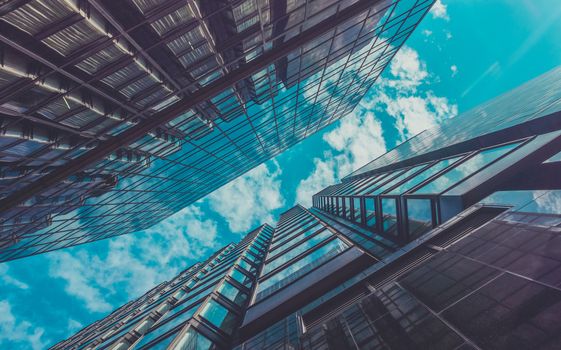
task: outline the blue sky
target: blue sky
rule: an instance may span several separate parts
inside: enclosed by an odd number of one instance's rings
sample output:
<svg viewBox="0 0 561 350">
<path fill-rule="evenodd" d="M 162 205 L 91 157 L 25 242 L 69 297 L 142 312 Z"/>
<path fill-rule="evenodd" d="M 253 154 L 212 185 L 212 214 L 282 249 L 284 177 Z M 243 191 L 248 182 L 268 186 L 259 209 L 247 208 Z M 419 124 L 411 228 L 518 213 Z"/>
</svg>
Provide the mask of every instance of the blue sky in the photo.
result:
<svg viewBox="0 0 561 350">
<path fill-rule="evenodd" d="M 82 327 L 103 317 L 116 307 L 138 296 L 157 283 L 170 278 L 188 265 L 205 257 L 217 248 L 238 239 L 245 233 L 262 222 L 274 223 L 279 214 L 299 202 L 309 206 L 311 195 L 409 137 L 448 118 L 452 117 L 561 64 L 561 6 L 557 0 L 443 0 L 438 2 L 356 110 L 341 121 L 334 124 L 170 218 L 146 231 L 7 263 L 0 264 L 0 348 L 19 349 L 42 349 L 74 333 Z"/>
</svg>

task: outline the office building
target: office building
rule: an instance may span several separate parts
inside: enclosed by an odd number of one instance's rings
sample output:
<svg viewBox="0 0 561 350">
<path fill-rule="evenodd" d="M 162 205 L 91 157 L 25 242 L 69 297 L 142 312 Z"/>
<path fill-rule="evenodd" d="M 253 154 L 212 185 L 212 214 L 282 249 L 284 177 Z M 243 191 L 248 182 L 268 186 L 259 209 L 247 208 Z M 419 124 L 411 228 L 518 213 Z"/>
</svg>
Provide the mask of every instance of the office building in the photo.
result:
<svg viewBox="0 0 561 350">
<path fill-rule="evenodd" d="M 351 112 L 433 4 L 434 0 L 354 0 L 274 0 L 119 0 L 4 1 L 0 7 L 0 204 L 0 262 L 146 229 Z"/>
<path fill-rule="evenodd" d="M 312 208 L 307 209 L 298 205 L 282 214 L 274 230 L 264 226 L 253 232 L 266 232 L 259 256 L 263 257 L 255 267 L 251 291 L 238 287 L 234 295 L 243 290 L 246 296 L 240 309 L 226 307 L 226 302 L 220 303 L 222 310 L 210 312 L 206 302 L 220 299 L 214 294 L 173 328 L 165 326 L 166 313 L 154 311 L 142 321 L 111 323 L 115 316 L 111 316 L 88 327 L 70 339 L 56 345 L 54 349 L 94 349 L 93 343 L 113 349 L 233 349 L 237 350 L 284 349 L 561 349 L 561 176 L 561 68 L 557 68 L 512 91 L 412 138 L 344 178 L 341 183 L 329 187 L 314 195 Z M 122 314 L 150 302 L 144 297 L 132 307 L 111 315 Z M 187 296 L 197 289 L 197 284 L 191 282 L 184 290 Z M 252 233 L 238 247 L 244 247 L 256 234 Z M 119 333 L 119 340 L 110 337 Z"/>
</svg>

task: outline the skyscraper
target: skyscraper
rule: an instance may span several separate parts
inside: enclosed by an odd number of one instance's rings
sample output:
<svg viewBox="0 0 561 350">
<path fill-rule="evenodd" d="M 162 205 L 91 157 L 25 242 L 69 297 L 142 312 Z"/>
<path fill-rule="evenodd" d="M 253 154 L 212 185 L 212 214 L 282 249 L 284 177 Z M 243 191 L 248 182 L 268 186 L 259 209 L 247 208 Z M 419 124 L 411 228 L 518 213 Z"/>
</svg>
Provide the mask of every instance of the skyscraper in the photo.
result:
<svg viewBox="0 0 561 350">
<path fill-rule="evenodd" d="M 434 1 L 391 0 L 300 0 L 296 1 L 162 0 L 71 0 L 41 1 L 8 1 L 0 6 L 0 162 L 0 262 L 146 229 L 349 113 L 353 109 L 431 7 Z"/>
<path fill-rule="evenodd" d="M 243 275 L 253 280 L 246 290 L 236 283 L 234 291 L 224 290 L 222 277 L 216 275 L 213 295 L 198 304 L 199 280 L 187 281 L 201 264 L 182 274 L 185 304 L 198 305 L 182 318 L 174 318 L 174 309 L 164 305 L 177 303 L 162 289 L 141 298 L 57 345 L 53 349 L 149 349 L 363 349 L 557 349 L 561 347 L 559 308 L 561 304 L 561 102 L 560 67 L 510 92 L 414 137 L 351 174 L 340 183 L 329 187 L 314 195 L 312 208 L 308 209 L 298 205 L 282 214 L 274 230 L 265 225 L 251 233 L 237 246 L 218 252 L 220 257 L 229 255 L 220 271 L 247 270 Z M 247 268 L 234 264 L 240 252 L 248 250 L 257 235 L 264 237 L 254 256 L 263 257 Z M 238 308 L 223 300 L 229 293 L 246 295 Z M 166 301 L 154 294 L 166 295 Z"/>
</svg>

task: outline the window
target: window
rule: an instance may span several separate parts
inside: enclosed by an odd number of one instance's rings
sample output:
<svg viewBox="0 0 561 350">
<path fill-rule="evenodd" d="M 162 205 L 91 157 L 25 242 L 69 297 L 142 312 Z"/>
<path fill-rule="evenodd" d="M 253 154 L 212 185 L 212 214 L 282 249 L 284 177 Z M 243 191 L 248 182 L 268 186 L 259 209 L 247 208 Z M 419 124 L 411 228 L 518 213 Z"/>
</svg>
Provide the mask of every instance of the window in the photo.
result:
<svg viewBox="0 0 561 350">
<path fill-rule="evenodd" d="M 187 332 L 182 336 L 182 338 L 174 348 L 174 350 L 189 350 L 193 349 L 200 350 L 209 350 L 213 347 L 213 343 L 210 340 L 199 333 L 192 328 L 189 328 Z"/>
<path fill-rule="evenodd" d="M 247 295 L 231 284 L 227 282 L 225 282 L 219 287 L 218 291 L 219 293 L 231 301 L 239 306 L 243 305 L 243 304 L 247 299 Z"/>
<path fill-rule="evenodd" d="M 329 260 L 339 253 L 347 249 L 348 247 L 345 243 L 337 238 L 335 238 L 328 243 L 316 250 L 287 266 L 262 282 L 261 282 L 257 288 L 257 300 L 258 300 L 296 279 L 316 267 Z"/>
<path fill-rule="evenodd" d="M 450 165 L 454 163 L 462 157 L 455 157 L 442 160 L 431 166 L 415 176 L 394 189 L 387 194 L 397 195 L 401 194 L 407 191 L 416 186 L 435 174 L 446 168 Z"/>
<path fill-rule="evenodd" d="M 262 274 L 266 274 L 277 268 L 283 264 L 301 254 L 317 245 L 327 239 L 332 237 L 332 233 L 327 230 L 323 230 L 323 231 L 310 238 L 297 246 L 291 249 L 286 250 L 286 252 L 275 258 L 271 261 L 267 263 L 263 269 Z"/>
<path fill-rule="evenodd" d="M 442 192 L 474 173 L 480 170 L 487 165 L 491 163 L 520 144 L 518 143 L 514 143 L 484 150 L 449 170 L 419 189 L 414 193 L 423 194 L 437 194 Z"/>
<path fill-rule="evenodd" d="M 382 228 L 384 233 L 387 233 L 392 235 L 397 236 L 398 232 L 397 231 L 397 209 L 396 200 L 392 198 L 383 198 L 382 201 Z"/>
<path fill-rule="evenodd" d="M 407 213 L 408 227 L 409 239 L 415 239 L 431 229 L 433 224 L 432 220 L 432 216 L 431 199 L 407 199 Z"/>
<path fill-rule="evenodd" d="M 247 276 L 241 272 L 236 269 L 233 269 L 230 273 L 229 275 L 235 280 L 242 285 L 246 286 L 247 287 L 251 286 L 252 282 L 251 278 Z"/>
<path fill-rule="evenodd" d="M 377 221 L 376 214 L 376 209 L 375 198 L 366 198 L 364 199 L 365 205 L 365 220 L 367 227 L 371 228 L 375 228 L 376 226 Z"/>
<path fill-rule="evenodd" d="M 214 300 L 210 300 L 204 305 L 203 309 L 199 315 L 218 328 L 229 334 L 231 334 L 235 327 L 237 318 L 235 314 L 234 314 L 221 304 Z"/>
<path fill-rule="evenodd" d="M 353 213 L 354 221 L 357 223 L 361 223 L 362 219 L 361 214 L 361 202 L 360 198 L 356 197 L 354 198 L 353 199 Z"/>
</svg>

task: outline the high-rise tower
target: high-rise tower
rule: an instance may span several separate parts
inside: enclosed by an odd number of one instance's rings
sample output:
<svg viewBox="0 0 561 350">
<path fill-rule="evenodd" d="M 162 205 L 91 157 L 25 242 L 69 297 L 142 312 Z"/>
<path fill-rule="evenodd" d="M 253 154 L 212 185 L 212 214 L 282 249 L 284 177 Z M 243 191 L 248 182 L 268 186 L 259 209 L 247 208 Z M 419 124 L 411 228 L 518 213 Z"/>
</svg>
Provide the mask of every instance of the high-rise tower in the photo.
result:
<svg viewBox="0 0 561 350">
<path fill-rule="evenodd" d="M 243 0 L 91 0 L 7 1 L 0 8 L 0 262 L 146 229 L 349 113 L 364 95 L 433 4 L 434 0 L 297 0 Z"/>
<path fill-rule="evenodd" d="M 227 289 L 221 284 L 230 280 L 217 273 L 210 297 L 199 303 L 200 279 L 188 280 L 206 264 L 197 265 L 183 275 L 181 294 L 167 284 L 81 331 L 73 337 L 56 345 L 54 349 L 234 349 L 238 350 L 265 349 L 561 349 L 561 175 L 561 68 L 557 68 L 510 92 L 446 122 L 438 128 L 423 132 L 349 175 L 339 184 L 328 187 L 314 196 L 312 209 L 297 206 L 283 213 L 274 231 L 265 225 L 253 232 L 235 248 L 216 254 L 230 254 L 220 271 L 235 271 L 252 282 L 245 288 L 235 282 Z M 251 248 L 256 236 L 264 236 L 255 252 L 254 264 L 241 266 L 239 256 Z M 244 296 L 238 308 L 224 299 L 241 292 Z M 188 307 L 172 308 L 176 305 L 197 305 L 181 318 L 174 316 Z M 182 301 L 177 303 L 171 292 L 179 293 Z"/>
</svg>

